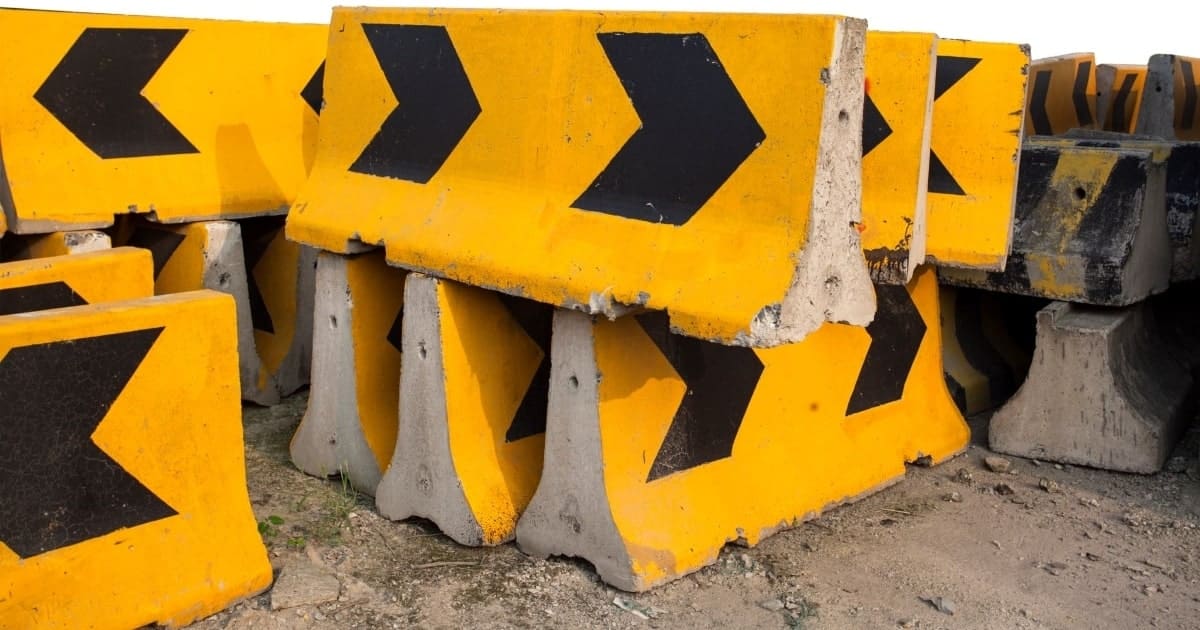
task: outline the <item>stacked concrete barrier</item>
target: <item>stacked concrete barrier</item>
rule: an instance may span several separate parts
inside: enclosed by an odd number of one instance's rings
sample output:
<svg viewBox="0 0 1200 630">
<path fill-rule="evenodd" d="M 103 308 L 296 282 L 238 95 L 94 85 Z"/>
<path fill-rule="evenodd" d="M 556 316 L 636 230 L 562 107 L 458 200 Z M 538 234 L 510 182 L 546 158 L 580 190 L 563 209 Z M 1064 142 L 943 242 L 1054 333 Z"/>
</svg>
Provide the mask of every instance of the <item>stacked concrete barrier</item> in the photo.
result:
<svg viewBox="0 0 1200 630">
<path fill-rule="evenodd" d="M 947 283 L 1052 301 L 1036 315 L 1036 345 L 1025 383 L 992 418 L 989 434 L 992 448 L 1005 453 L 1131 472 L 1152 473 L 1160 469 L 1190 419 L 1187 402 L 1193 389 L 1194 345 L 1168 312 L 1178 306 L 1155 306 L 1172 284 L 1192 280 L 1200 269 L 1194 235 L 1200 198 L 1200 181 L 1196 177 L 1199 147 L 1192 140 L 1196 84 L 1189 58 L 1156 54 L 1145 67 L 1099 66 L 1097 76 L 1100 124 L 1086 124 L 1080 112 L 1063 124 L 1049 124 L 1048 112 L 1063 112 L 1089 91 L 1053 91 L 1055 73 L 1074 63 L 1078 78 L 1090 56 L 1081 55 L 1033 65 L 1039 111 L 1028 123 L 1056 135 L 1027 140 L 1022 151 L 1013 247 L 1003 272 L 950 271 L 942 277 Z"/>
<path fill-rule="evenodd" d="M 702 568 L 732 539 L 754 544 L 770 533 L 901 479 L 907 462 L 941 462 L 966 446 L 968 429 L 944 382 L 937 274 L 927 263 L 1000 272 L 1009 250 L 1029 51 L 1020 45 L 943 40 L 921 33 L 867 33 L 863 22 L 843 17 L 337 8 L 333 14 L 320 134 L 312 175 L 287 217 L 287 238 L 319 249 L 311 398 L 290 450 L 297 467 L 317 476 L 341 476 L 372 495 L 385 517 L 427 517 L 460 544 L 491 545 L 513 539 L 530 554 L 583 556 L 614 586 L 638 591 Z M 776 472 L 799 461 L 801 483 L 779 483 Z"/>
<path fill-rule="evenodd" d="M 282 237 L 283 217 L 311 167 L 320 107 L 326 33 L 324 25 L 293 25 L 15 10 L 0 12 L 0 34 L 7 43 L 0 57 L 9 69 L 0 80 L 0 158 L 4 176 L 0 181 L 0 202 L 8 233 L 0 247 L 6 260 L 48 256 L 118 245 L 154 245 L 158 270 L 169 268 L 156 284 L 158 294 L 209 288 L 232 294 L 238 303 L 244 398 L 270 405 L 308 382 L 313 253 Z M 173 241 L 198 231 L 223 232 L 228 242 L 204 245 L 202 253 Z M 129 214 L 141 217 L 142 234 L 122 226 Z M 176 237 L 138 241 L 155 227 Z M 269 239 L 241 238 L 238 233 L 270 233 Z M 71 173 L 70 185 L 63 186 L 63 173 Z"/>
<path fill-rule="evenodd" d="M 0 627 L 138 627 L 148 624 L 183 625 L 264 590 L 271 582 L 271 569 L 250 508 L 245 479 L 235 337 L 234 301 L 227 295 L 206 291 L 153 298 L 152 254 L 142 248 L 117 249 L 0 264 L 0 415 L 0 467 L 14 479 L 0 495 Z"/>
</svg>

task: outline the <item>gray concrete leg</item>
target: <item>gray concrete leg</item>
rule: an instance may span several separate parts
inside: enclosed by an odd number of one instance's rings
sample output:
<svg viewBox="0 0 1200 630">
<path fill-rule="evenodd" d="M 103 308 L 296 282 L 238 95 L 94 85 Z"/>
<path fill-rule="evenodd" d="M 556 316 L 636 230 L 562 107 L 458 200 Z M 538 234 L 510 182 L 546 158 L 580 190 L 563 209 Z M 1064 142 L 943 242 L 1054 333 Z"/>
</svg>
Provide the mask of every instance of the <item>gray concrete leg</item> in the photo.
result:
<svg viewBox="0 0 1200 630">
<path fill-rule="evenodd" d="M 1159 471 L 1186 426 L 1185 403 L 1193 384 L 1188 368 L 1175 360 L 1161 338 L 1144 304 L 1118 309 L 1103 309 L 1056 302 L 1037 313 L 1037 344 L 1029 376 L 1014 397 L 992 417 L 989 432 L 991 449 L 1008 454 L 1127 472 L 1152 473 Z"/>
<path fill-rule="evenodd" d="M 599 390 L 600 372 L 596 361 L 593 325 L 588 315 L 559 309 L 554 316 L 550 388 L 543 473 L 537 491 L 517 524 L 516 543 L 525 552 L 538 557 L 558 555 L 588 558 L 605 582 L 626 591 L 642 590 L 631 569 L 632 562 L 611 514 L 604 478 L 599 411 Z"/>
<path fill-rule="evenodd" d="M 476 546 L 483 544 L 484 530 L 470 508 L 451 453 L 444 358 L 441 327 L 444 320 L 438 297 L 438 280 L 421 274 L 410 273 L 405 284 L 405 315 L 402 327 L 402 354 L 408 358 L 400 377 L 400 428 L 392 461 L 378 488 L 376 503 L 381 514 L 394 520 L 417 516 L 428 518 L 436 523 L 443 533 L 461 544 Z"/>
<path fill-rule="evenodd" d="M 202 264 L 201 284 L 203 288 L 224 292 L 234 297 L 236 309 L 240 379 L 243 399 L 266 405 L 279 403 L 279 395 L 275 390 L 260 391 L 257 386 L 261 361 L 256 350 L 249 297 L 249 293 L 240 226 L 233 221 L 212 221 L 202 223 L 205 241 L 201 250 Z"/>
</svg>

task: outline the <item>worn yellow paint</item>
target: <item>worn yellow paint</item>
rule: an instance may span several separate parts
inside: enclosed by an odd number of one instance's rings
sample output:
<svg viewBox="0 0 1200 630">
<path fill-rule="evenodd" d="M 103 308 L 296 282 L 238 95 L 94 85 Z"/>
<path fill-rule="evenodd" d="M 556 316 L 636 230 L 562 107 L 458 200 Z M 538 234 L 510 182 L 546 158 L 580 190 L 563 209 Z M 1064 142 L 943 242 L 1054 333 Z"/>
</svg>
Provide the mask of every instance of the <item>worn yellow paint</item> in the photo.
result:
<svg viewBox="0 0 1200 630">
<path fill-rule="evenodd" d="M 739 537 L 752 545 L 779 528 L 896 481 L 905 474 L 905 463 L 926 454 L 939 463 L 966 447 L 969 429 L 947 392 L 943 377 L 936 277 L 932 269 L 923 266 L 908 288 L 927 328 L 901 400 L 845 417 L 844 413 L 871 339 L 863 328 L 829 323 L 801 343 L 755 351 L 765 366 L 729 457 L 646 483 L 647 475 L 685 391 L 685 384 L 633 318 L 596 322 L 594 332 L 596 359 L 599 370 L 599 423 L 605 487 L 614 523 L 631 562 L 632 582 L 642 589 L 695 570 L 715 560 L 725 542 Z"/>
<path fill-rule="evenodd" d="M 1033 100 L 1036 84 L 1040 73 L 1049 73 L 1046 95 L 1044 102 L 1045 112 L 1050 126 L 1049 130 L 1042 130 L 1044 135 L 1058 135 L 1075 128 L 1092 129 L 1097 127 L 1097 91 L 1095 57 L 1093 53 L 1077 53 L 1032 61 L 1027 87 L 1026 112 L 1024 132 L 1026 136 L 1036 135 Z M 1082 95 L 1087 108 L 1086 119 L 1082 119 L 1076 109 L 1075 94 L 1077 76 L 1082 72 L 1087 76 Z"/>
<path fill-rule="evenodd" d="M 118 301 L 153 296 L 153 264 L 148 250 L 122 247 L 104 251 L 25 260 L 0 264 L 0 290 L 58 282 L 66 283 L 73 291 L 90 304 Z"/>
<path fill-rule="evenodd" d="M 298 317 L 297 307 L 298 275 L 302 246 L 285 239 L 282 218 L 279 226 L 262 256 L 253 269 L 247 268 L 246 273 L 253 276 L 260 291 L 265 305 L 271 317 L 273 332 L 254 329 L 255 348 L 263 364 L 258 377 L 259 389 L 267 388 L 272 376 L 278 373 L 284 360 L 293 347 Z"/>
<path fill-rule="evenodd" d="M 11 235 L 5 245 L 5 256 L 9 259 L 25 259 L 61 256 L 98 251 L 111 248 L 113 242 L 107 233 L 94 230 L 82 230 L 78 231 L 56 232 L 34 235 Z"/>
<path fill-rule="evenodd" d="M 1132 65 L 1112 64 L 1107 66 L 1112 73 L 1113 79 L 1108 93 L 1100 96 L 1105 101 L 1104 130 L 1126 133 L 1133 133 L 1137 123 L 1147 76 L 1147 69 L 1145 65 Z M 1117 100 L 1121 95 L 1121 88 L 1131 75 L 1132 82 L 1123 102 L 1123 107 L 1116 108 Z"/>
<path fill-rule="evenodd" d="M 352 301 L 351 332 L 354 351 L 358 416 L 364 437 L 381 471 L 386 470 L 394 453 L 398 427 L 399 387 L 402 358 L 400 350 L 387 341 L 387 337 L 403 305 L 405 271 L 387 266 L 382 250 L 347 258 L 345 267 Z M 315 325 L 329 325 L 324 321 Z"/>
<path fill-rule="evenodd" d="M 275 24 L 40 11 L 6 10 L 0 12 L 0 64 L 6 69 L 0 80 L 0 130 L 3 164 L 11 194 L 10 230 L 23 233 L 111 225 L 114 214 L 131 212 L 151 213 L 165 223 L 285 212 L 305 179 L 315 151 L 318 116 L 299 95 L 324 59 L 327 31 L 324 25 Z M 189 31 L 141 92 L 199 153 L 102 160 L 33 97 L 85 28 L 169 28 Z M 63 173 L 70 173 L 71 186 L 62 186 Z"/>
<path fill-rule="evenodd" d="M 863 158 L 863 189 L 862 246 L 875 282 L 905 284 L 925 258 L 926 197 L 937 40 L 933 34 L 877 32 L 869 30 L 866 42 L 866 92 L 891 130 L 890 134 Z"/>
<path fill-rule="evenodd" d="M 543 350 L 526 334 L 495 293 L 451 282 L 438 282 L 438 303 L 442 320 L 440 325 L 450 454 L 465 498 L 482 531 L 482 545 L 493 545 L 512 539 L 518 519 L 531 499 L 540 480 L 544 445 L 544 432 L 508 443 L 505 436 L 544 357 Z"/>
<path fill-rule="evenodd" d="M 0 356 L 14 347 L 98 336 L 162 326 L 161 334 L 94 433 L 91 440 L 179 514 L 104 535 L 21 560 L 0 541 L 0 628 L 138 627 L 155 622 L 179 627 L 268 588 L 273 575 L 251 511 L 246 487 L 233 300 L 225 295 L 207 291 L 0 318 Z"/>
<path fill-rule="evenodd" d="M 325 107 L 314 173 L 288 217 L 288 237 L 329 251 L 346 252 L 355 241 L 386 245 L 390 263 L 554 304 L 635 303 L 671 310 L 674 325 L 696 337 L 734 339 L 765 306 L 779 303 L 788 290 L 810 223 L 818 142 L 825 92 L 821 74 L 830 64 L 843 19 L 828 16 L 364 9 L 336 8 L 332 20 Z M 596 36 L 598 32 L 703 33 L 767 136 L 696 215 L 682 227 L 650 223 L 570 208 L 641 124 Z M 446 161 L 426 184 L 348 172 L 397 103 L 363 30 L 362 24 L 445 25 L 482 110 Z"/>
<path fill-rule="evenodd" d="M 929 261 L 944 266 L 999 270 L 1003 268 L 1010 248 L 1020 146 L 1024 121 L 1025 94 L 1029 56 L 1028 48 L 1022 45 L 940 39 L 938 45 L 938 55 L 981 59 L 978 64 L 934 102 L 932 150 L 941 160 L 966 194 L 958 195 L 929 192 L 927 206 L 927 253 Z"/>
</svg>

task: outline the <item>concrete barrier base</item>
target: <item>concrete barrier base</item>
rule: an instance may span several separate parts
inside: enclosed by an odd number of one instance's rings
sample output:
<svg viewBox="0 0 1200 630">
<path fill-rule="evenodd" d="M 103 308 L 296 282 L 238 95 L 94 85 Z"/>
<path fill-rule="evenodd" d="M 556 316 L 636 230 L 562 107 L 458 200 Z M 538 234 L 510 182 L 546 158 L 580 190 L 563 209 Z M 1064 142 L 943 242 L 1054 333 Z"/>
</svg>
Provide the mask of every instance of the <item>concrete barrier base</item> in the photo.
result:
<svg viewBox="0 0 1200 630">
<path fill-rule="evenodd" d="M 398 423 L 398 403 L 401 360 L 399 331 L 402 313 L 405 272 L 388 266 L 381 251 L 349 256 L 321 252 L 317 256 L 313 338 L 312 374 L 307 411 L 290 444 L 292 462 L 304 472 L 317 476 L 344 475 L 355 489 L 373 495 L 394 450 Z"/>
<path fill-rule="evenodd" d="M 1029 377 L 1010 401 L 993 416 L 989 431 L 991 449 L 1014 455 L 1134 473 L 1157 473 L 1187 425 L 1186 403 L 1193 385 L 1190 369 L 1173 356 L 1145 304 L 1117 309 L 1095 308 L 1056 302 L 1037 313 L 1037 341 Z"/>
</svg>

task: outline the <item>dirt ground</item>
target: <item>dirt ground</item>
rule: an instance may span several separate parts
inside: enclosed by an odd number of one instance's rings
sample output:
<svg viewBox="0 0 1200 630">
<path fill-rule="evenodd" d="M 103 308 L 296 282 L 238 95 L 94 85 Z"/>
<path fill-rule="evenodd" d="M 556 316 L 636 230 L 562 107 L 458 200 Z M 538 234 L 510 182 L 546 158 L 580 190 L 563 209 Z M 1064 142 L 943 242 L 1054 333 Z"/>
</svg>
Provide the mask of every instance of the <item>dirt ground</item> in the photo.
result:
<svg viewBox="0 0 1200 630">
<path fill-rule="evenodd" d="M 1197 432 L 1190 432 L 1163 474 L 1137 476 L 1009 458 L 1013 470 L 1000 474 L 985 467 L 986 419 L 973 420 L 974 444 L 962 455 L 936 468 L 911 467 L 904 482 L 768 539 L 755 548 L 727 547 L 716 565 L 645 594 L 620 593 L 600 582 L 586 562 L 560 558 L 542 561 L 525 556 L 513 544 L 483 549 L 459 547 L 425 521 L 390 522 L 377 514 L 370 499 L 337 482 L 308 477 L 289 464 L 287 444 L 306 406 L 302 393 L 273 408 L 245 408 L 249 493 L 278 578 L 272 590 L 194 625 L 198 630 L 261 628 L 751 628 L 1115 628 L 1200 628 L 1200 476 L 1197 472 Z"/>
</svg>

